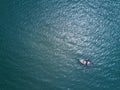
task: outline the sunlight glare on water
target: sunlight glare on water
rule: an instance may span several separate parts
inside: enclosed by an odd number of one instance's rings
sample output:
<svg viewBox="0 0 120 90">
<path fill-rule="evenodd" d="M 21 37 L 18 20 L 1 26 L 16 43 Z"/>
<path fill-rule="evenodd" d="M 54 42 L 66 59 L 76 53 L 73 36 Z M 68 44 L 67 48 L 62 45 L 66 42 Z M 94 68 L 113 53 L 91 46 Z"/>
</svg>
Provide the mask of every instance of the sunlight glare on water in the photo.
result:
<svg viewBox="0 0 120 90">
<path fill-rule="evenodd" d="M 35 1 L 31 0 L 27 1 L 24 0 L 20 1 L 19 0 L 13 1 L 3 0 L 5 1 L 1 1 L 0 10 L 0 43 L 0 71 L 0 90 L 9 90 L 7 89 L 15 90 L 68 90 L 120 90 L 120 72 L 119 68 L 120 56 L 120 31 L 119 33 L 120 25 L 120 19 L 119 15 L 120 11 L 120 4 L 119 0 L 111 0 L 113 1 L 105 0 L 60 0 L 39 0 Z M 84 58 L 90 60 L 92 64 L 88 67 L 80 64 L 79 59 Z"/>
</svg>

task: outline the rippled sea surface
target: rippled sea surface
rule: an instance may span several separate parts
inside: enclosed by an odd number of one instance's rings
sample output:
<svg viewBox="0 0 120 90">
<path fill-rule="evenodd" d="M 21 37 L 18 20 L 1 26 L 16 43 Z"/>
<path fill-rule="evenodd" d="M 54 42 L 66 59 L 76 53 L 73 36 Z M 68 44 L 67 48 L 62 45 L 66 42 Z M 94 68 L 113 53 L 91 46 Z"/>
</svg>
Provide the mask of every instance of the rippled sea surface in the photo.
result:
<svg viewBox="0 0 120 90">
<path fill-rule="evenodd" d="M 120 90 L 120 0 L 1 0 L 0 3 L 0 90 Z M 79 63 L 79 58 L 83 58 L 88 59 L 92 62 L 92 65 L 88 67 L 84 66 Z"/>
</svg>

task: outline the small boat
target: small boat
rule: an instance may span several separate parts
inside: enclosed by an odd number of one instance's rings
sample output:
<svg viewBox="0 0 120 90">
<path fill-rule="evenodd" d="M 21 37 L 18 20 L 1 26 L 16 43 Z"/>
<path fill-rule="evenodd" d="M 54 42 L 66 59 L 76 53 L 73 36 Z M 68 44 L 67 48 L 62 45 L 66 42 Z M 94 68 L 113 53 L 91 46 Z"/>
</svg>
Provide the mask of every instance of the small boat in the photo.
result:
<svg viewBox="0 0 120 90">
<path fill-rule="evenodd" d="M 85 59 L 79 59 L 80 63 L 84 65 L 89 65 L 90 63 L 90 61 Z"/>
</svg>

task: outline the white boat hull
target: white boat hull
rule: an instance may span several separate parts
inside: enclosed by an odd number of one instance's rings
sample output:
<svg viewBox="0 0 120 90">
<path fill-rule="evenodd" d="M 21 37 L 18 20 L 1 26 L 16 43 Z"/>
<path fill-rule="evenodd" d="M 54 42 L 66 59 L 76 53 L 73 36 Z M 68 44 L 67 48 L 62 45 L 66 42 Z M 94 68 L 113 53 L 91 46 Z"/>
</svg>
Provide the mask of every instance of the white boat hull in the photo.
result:
<svg viewBox="0 0 120 90">
<path fill-rule="evenodd" d="M 85 59 L 81 59 L 79 60 L 81 64 L 86 65 L 90 64 L 90 61 L 89 61 Z"/>
</svg>

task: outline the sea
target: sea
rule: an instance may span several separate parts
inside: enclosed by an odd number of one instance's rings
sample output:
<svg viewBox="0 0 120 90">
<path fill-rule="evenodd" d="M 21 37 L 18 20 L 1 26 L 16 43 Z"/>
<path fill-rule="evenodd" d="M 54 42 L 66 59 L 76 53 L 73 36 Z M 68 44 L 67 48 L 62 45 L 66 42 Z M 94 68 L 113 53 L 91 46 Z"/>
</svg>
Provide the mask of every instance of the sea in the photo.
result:
<svg viewBox="0 0 120 90">
<path fill-rule="evenodd" d="M 120 0 L 0 0 L 0 90 L 120 90 Z M 88 66 L 82 65 L 79 61 L 79 59 L 89 59 L 92 65 Z"/>
</svg>

